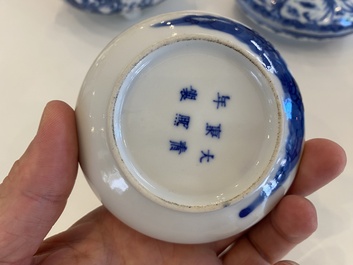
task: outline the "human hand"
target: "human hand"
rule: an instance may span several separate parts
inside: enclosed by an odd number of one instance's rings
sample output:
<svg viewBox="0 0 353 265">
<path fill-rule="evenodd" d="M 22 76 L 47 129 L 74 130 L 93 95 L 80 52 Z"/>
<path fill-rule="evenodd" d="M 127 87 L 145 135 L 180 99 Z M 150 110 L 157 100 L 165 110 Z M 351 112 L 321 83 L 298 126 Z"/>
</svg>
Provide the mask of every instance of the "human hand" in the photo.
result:
<svg viewBox="0 0 353 265">
<path fill-rule="evenodd" d="M 268 216 L 245 233 L 218 242 L 196 245 L 183 245 L 164 242 L 153 239 L 134 231 L 109 213 L 104 207 L 100 207 L 85 216 L 66 231 L 44 241 L 43 240 L 62 212 L 74 184 L 78 165 L 78 147 L 74 111 L 63 102 L 54 101 L 48 104 L 45 110 L 36 136 L 22 157 L 14 165 L 9 174 L 0 186 L 0 265 L 54 265 L 63 264 L 67 265 L 120 264 L 166 264 L 201 265 L 240 264 L 252 265 L 273 264 L 292 264 L 285 262 L 277 262 L 294 247 L 313 233 L 317 226 L 317 218 L 314 206 L 305 197 L 331 181 L 343 171 L 346 161 L 345 153 L 341 147 L 329 140 L 317 139 L 306 142 L 302 159 L 296 178 L 288 193 Z M 232 243 L 231 247 L 222 257 L 218 256 Z"/>
</svg>

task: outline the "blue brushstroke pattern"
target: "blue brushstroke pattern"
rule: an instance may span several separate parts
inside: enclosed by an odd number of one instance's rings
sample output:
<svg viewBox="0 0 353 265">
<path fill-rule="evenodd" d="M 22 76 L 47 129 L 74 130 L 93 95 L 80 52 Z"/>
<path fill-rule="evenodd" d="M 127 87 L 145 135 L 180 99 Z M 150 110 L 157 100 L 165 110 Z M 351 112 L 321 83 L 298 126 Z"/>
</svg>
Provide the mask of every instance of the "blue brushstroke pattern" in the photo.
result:
<svg viewBox="0 0 353 265">
<path fill-rule="evenodd" d="M 162 27 L 179 26 L 194 26 L 222 32 L 230 34 L 239 41 L 247 45 L 252 52 L 261 58 L 263 67 L 268 71 L 276 75 L 280 82 L 284 93 L 283 112 L 288 122 L 288 126 L 289 134 L 286 140 L 285 155 L 274 178 L 274 180 L 264 186 L 259 196 L 249 205 L 239 212 L 239 217 L 244 218 L 250 214 L 270 196 L 281 187 L 288 177 L 299 161 L 302 148 L 302 144 L 304 140 L 304 109 L 301 96 L 296 82 L 289 71 L 285 62 L 280 55 L 269 42 L 264 39 L 257 33 L 247 27 L 232 20 L 221 17 L 206 15 L 187 15 L 185 16 L 161 22 L 152 26 L 156 28 Z"/>
<path fill-rule="evenodd" d="M 143 9 L 157 4 L 165 0 L 136 0 L 132 1 L 112 0 L 65 0 L 70 4 L 79 9 L 93 13 L 104 14 L 127 13 L 133 11 L 137 9 Z"/>
<path fill-rule="evenodd" d="M 296 38 L 324 39 L 334 38 L 347 35 L 353 33 L 353 0 L 345 0 L 341 1 L 335 0 L 325 0 L 319 3 L 312 1 L 301 1 L 283 0 L 274 2 L 270 1 L 238 0 L 239 4 L 250 17 L 259 23 L 264 25 L 275 32 L 286 34 Z M 253 13 L 257 14 L 255 17 Z"/>
</svg>

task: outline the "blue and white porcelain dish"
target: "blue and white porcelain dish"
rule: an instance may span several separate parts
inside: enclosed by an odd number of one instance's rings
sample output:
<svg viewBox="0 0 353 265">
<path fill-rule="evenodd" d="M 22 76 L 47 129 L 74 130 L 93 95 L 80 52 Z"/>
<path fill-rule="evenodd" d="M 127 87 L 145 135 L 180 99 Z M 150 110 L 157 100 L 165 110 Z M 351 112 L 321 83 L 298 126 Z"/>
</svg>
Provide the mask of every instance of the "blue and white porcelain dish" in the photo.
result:
<svg viewBox="0 0 353 265">
<path fill-rule="evenodd" d="M 157 16 L 137 24 L 113 40 L 96 59 L 85 78 L 77 103 L 76 111 L 80 148 L 80 161 L 81 167 L 90 185 L 107 209 L 126 224 L 146 235 L 166 241 L 181 243 L 199 243 L 215 241 L 240 233 L 262 219 L 284 195 L 293 181 L 301 155 L 304 139 L 304 111 L 299 89 L 284 60 L 272 45 L 255 32 L 240 23 L 217 15 L 193 11 L 184 11 Z"/>
<path fill-rule="evenodd" d="M 340 37 L 353 33 L 353 0 L 279 0 L 275 1 L 271 0 L 237 0 L 239 4 L 250 18 L 266 28 L 278 33 L 288 36 L 300 39 L 314 39 L 319 40 Z"/>
<path fill-rule="evenodd" d="M 108 14 L 121 14 L 126 16 L 130 16 L 138 14 L 141 10 L 155 5 L 160 3 L 165 0 L 65 0 L 69 3 L 75 7 L 82 10 L 94 13 L 103 14 L 107 15 Z"/>
</svg>

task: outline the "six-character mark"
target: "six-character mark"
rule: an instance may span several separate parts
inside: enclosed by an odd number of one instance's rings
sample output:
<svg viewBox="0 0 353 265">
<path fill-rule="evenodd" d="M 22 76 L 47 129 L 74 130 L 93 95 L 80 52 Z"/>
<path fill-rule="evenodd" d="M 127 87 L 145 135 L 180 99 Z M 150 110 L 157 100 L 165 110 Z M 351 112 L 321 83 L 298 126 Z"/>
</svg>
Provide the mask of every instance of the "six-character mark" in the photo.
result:
<svg viewBox="0 0 353 265">
<path fill-rule="evenodd" d="M 188 87 L 185 87 L 180 90 L 180 96 L 179 101 L 197 101 L 198 95 L 198 91 L 192 86 Z M 222 124 L 210 124 L 208 121 L 205 125 L 205 130 L 204 135 L 213 138 L 220 139 L 222 131 Z M 191 116 L 186 114 L 175 113 L 174 123 L 173 123 L 175 127 L 181 127 L 188 130 L 191 125 Z M 172 152 L 175 152 L 179 155 L 181 155 L 187 151 L 187 142 L 183 140 L 169 140 L 170 146 L 169 150 Z M 215 104 L 216 103 L 215 107 L 218 111 L 218 109 L 227 107 L 227 102 L 231 99 L 229 95 L 222 94 L 218 92 L 215 99 L 209 102 Z M 211 150 L 207 149 L 207 151 L 201 150 L 199 160 L 200 163 L 209 163 L 215 159 L 215 154 Z"/>
</svg>

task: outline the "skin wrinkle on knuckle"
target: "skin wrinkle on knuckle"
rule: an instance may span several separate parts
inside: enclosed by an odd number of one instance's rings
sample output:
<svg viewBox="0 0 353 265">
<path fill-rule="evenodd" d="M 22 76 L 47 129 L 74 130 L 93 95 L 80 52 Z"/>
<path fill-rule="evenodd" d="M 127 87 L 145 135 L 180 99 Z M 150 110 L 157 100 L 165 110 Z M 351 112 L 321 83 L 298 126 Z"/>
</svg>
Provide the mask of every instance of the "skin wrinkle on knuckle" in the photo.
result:
<svg viewBox="0 0 353 265">
<path fill-rule="evenodd" d="M 247 234 L 245 237 L 245 238 L 249 243 L 249 244 L 259 255 L 264 262 L 265 262 L 264 265 L 272 264 L 273 262 L 272 258 L 268 255 L 265 254 L 265 250 L 264 252 L 261 247 L 253 241 L 249 235 Z"/>
<path fill-rule="evenodd" d="M 302 241 L 302 239 L 303 238 L 299 237 L 290 236 L 281 229 L 280 228 L 273 220 L 272 214 L 270 220 L 271 220 L 271 224 L 273 228 L 276 232 L 283 240 L 289 244 L 294 246 Z"/>
<path fill-rule="evenodd" d="M 270 221 L 273 228 L 282 239 L 288 243 L 294 245 L 296 245 L 300 243 L 307 238 L 316 230 L 318 225 L 316 211 L 314 206 L 309 200 L 305 199 L 303 199 L 302 203 L 310 203 L 312 207 L 312 209 L 305 207 L 306 211 L 302 212 L 301 214 L 305 216 L 306 216 L 305 222 L 299 220 L 300 225 L 296 224 L 296 226 L 294 229 L 292 228 L 293 231 L 300 232 L 300 234 L 290 234 L 282 229 L 275 220 L 276 219 L 275 212 L 272 212 L 270 216 Z M 303 207 L 299 207 L 303 209 L 305 208 Z"/>
<path fill-rule="evenodd" d="M 14 165 L 10 173 L 9 178 L 10 185 L 15 186 L 12 189 L 19 192 L 25 199 L 39 203 L 43 203 L 47 202 L 51 204 L 57 204 L 67 200 L 68 195 L 64 192 L 58 192 L 56 187 L 50 188 L 50 183 L 40 183 L 35 187 L 30 189 L 30 185 L 36 185 L 36 183 L 32 183 L 34 179 L 46 180 L 46 182 L 52 178 L 51 176 L 47 175 L 38 175 L 40 171 L 37 169 L 38 165 L 34 165 L 35 168 L 28 167 L 25 162 L 18 160 Z M 24 186 L 22 189 L 17 187 L 16 178 L 22 182 Z M 45 189 L 38 188 L 38 185 L 44 186 L 42 185 L 47 184 Z"/>
<path fill-rule="evenodd" d="M 21 193 L 22 196 L 30 201 L 32 201 L 36 203 L 41 204 L 47 203 L 55 205 L 55 204 L 59 204 L 65 201 L 66 201 L 67 196 L 62 194 L 51 194 L 55 192 L 47 191 L 43 193 L 42 193 L 26 190 L 22 190 Z"/>
<path fill-rule="evenodd" d="M 289 236 L 284 232 L 282 230 L 276 223 L 276 222 L 273 221 L 273 215 L 271 215 L 270 222 L 271 220 L 271 224 L 273 228 L 280 237 L 285 241 L 291 244 L 295 244 L 296 243 L 294 238 L 293 238 Z"/>
<path fill-rule="evenodd" d="M 34 256 L 34 260 L 39 257 L 44 256 L 44 258 L 40 259 L 40 264 L 45 264 L 53 259 L 57 259 L 56 255 L 57 256 L 62 257 L 66 257 L 63 261 L 63 265 L 67 258 L 71 258 L 70 262 L 72 262 L 72 264 L 79 264 L 79 262 L 85 262 L 84 264 L 90 264 L 86 261 L 90 261 L 92 255 L 90 250 L 80 250 L 78 246 L 76 248 L 75 243 L 67 242 L 65 243 L 60 244 L 59 243 L 60 247 L 58 245 L 57 249 L 52 250 L 51 248 L 49 252 L 38 253 Z M 64 253 L 64 255 L 61 254 Z"/>
<path fill-rule="evenodd" d="M 38 241 L 38 234 L 44 227 L 48 230 L 52 226 L 50 226 L 45 222 L 39 219 L 25 219 L 16 216 L 10 223 L 3 225 L 3 227 L 0 226 L 0 249 L 4 249 L 3 245 L 8 248 L 15 244 L 24 246 L 29 245 Z M 16 229 L 19 227 L 28 227 L 25 233 L 20 229 Z M 8 227 L 8 229 L 5 228 Z M 16 249 L 16 247 L 13 248 Z"/>
<path fill-rule="evenodd" d="M 16 235 L 13 233 L 6 231 L 2 230 L 0 233 L 0 260 L 1 261 L 5 258 L 6 258 L 5 253 L 9 253 L 13 252 L 12 249 L 13 237 L 17 237 L 19 235 Z M 2 263 L 0 262 L 0 264 Z"/>
<path fill-rule="evenodd" d="M 33 193 L 27 189 L 31 181 L 33 174 L 31 173 L 31 169 L 24 165 L 27 164 L 20 159 L 13 164 L 13 165 L 8 176 L 4 180 L 0 187 L 0 199 L 4 200 L 7 204 L 16 202 L 22 196 L 27 199 L 30 199 L 30 201 L 40 201 L 40 196 Z M 20 183 L 24 186 L 19 186 Z"/>
<path fill-rule="evenodd" d="M 4 265 L 23 264 L 18 260 L 26 260 L 30 258 L 30 254 L 26 255 L 27 254 L 23 254 L 21 250 L 28 246 L 28 241 L 23 238 L 22 237 L 21 242 L 16 241 L 16 242 L 9 240 L 5 239 L 5 241 L 4 242 L 1 238 L 2 236 L 0 235 L 0 265 Z"/>
</svg>

